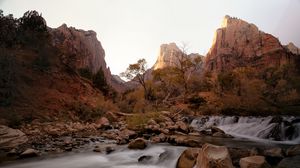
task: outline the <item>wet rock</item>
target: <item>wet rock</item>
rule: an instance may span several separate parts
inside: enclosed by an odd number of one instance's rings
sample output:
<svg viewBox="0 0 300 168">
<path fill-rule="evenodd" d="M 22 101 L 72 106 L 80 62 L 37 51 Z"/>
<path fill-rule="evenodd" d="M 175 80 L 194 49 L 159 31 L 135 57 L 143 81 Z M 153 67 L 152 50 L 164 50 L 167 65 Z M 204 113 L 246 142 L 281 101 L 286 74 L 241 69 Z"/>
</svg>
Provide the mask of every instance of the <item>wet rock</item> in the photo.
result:
<svg viewBox="0 0 300 168">
<path fill-rule="evenodd" d="M 97 152 L 101 153 L 102 151 L 102 149 L 98 146 L 94 146 L 96 147 L 92 150 L 95 152 Z"/>
<path fill-rule="evenodd" d="M 167 159 L 170 154 L 168 151 L 165 151 L 159 154 L 159 161 L 162 161 Z"/>
<path fill-rule="evenodd" d="M 283 120 L 284 119 L 280 116 L 275 116 L 271 119 L 270 123 L 281 123 Z"/>
<path fill-rule="evenodd" d="M 162 134 L 159 134 L 159 139 L 160 137 L 161 142 L 165 142 L 167 138 L 165 134 L 164 133 L 160 133 Z"/>
<path fill-rule="evenodd" d="M 155 137 L 151 137 L 151 143 L 160 143 L 161 141 L 160 137 L 158 136 L 153 136 Z"/>
<path fill-rule="evenodd" d="M 227 147 L 223 146 L 218 146 L 210 144 L 204 144 L 201 149 L 198 155 L 197 160 L 196 168 L 213 168 L 211 167 L 218 168 L 233 168 L 233 166 L 231 158 L 228 150 Z"/>
<path fill-rule="evenodd" d="M 276 165 L 284 158 L 282 149 L 278 147 L 276 148 L 269 149 L 264 151 L 264 155 L 266 159 L 267 162 L 272 165 Z"/>
<path fill-rule="evenodd" d="M 187 135 L 191 136 L 200 136 L 202 135 L 198 132 L 192 132 Z"/>
<path fill-rule="evenodd" d="M 17 149 L 14 149 L 10 150 L 7 154 L 7 156 L 12 157 L 12 156 L 16 156 L 18 154 L 16 150 Z"/>
<path fill-rule="evenodd" d="M 39 156 L 39 155 L 38 151 L 30 148 L 26 149 L 23 153 L 20 154 L 20 158 L 26 158 Z"/>
<path fill-rule="evenodd" d="M 148 155 L 144 155 L 138 158 L 138 162 L 147 163 L 154 157 L 149 155 Z"/>
<path fill-rule="evenodd" d="M 195 137 L 191 136 L 174 135 L 173 135 L 169 137 L 168 141 L 170 144 L 177 145 L 192 147 L 199 147 L 203 144 L 202 143 L 198 141 Z"/>
<path fill-rule="evenodd" d="M 95 152 L 103 153 L 104 152 L 107 154 L 109 154 L 114 151 L 115 151 L 116 144 L 99 144 L 95 146 L 93 150 Z"/>
<path fill-rule="evenodd" d="M 188 128 L 187 124 L 182 121 L 177 121 L 179 122 L 176 122 L 177 127 L 178 125 L 178 130 L 184 132 L 184 133 L 188 133 Z"/>
<path fill-rule="evenodd" d="M 296 145 L 296 146 L 291 147 L 287 149 L 286 154 L 288 156 L 293 156 L 300 155 L 300 145 Z"/>
<path fill-rule="evenodd" d="M 291 126 L 287 126 L 287 128 L 285 130 L 285 135 L 287 139 L 291 140 L 295 134 L 295 133 L 297 130 L 295 126 L 293 125 L 289 125 Z"/>
<path fill-rule="evenodd" d="M 147 143 L 145 139 L 141 138 L 138 138 L 134 140 L 129 143 L 128 146 L 129 149 L 145 149 L 147 147 Z"/>
<path fill-rule="evenodd" d="M 112 146 L 108 146 L 105 148 L 106 154 L 109 154 L 113 152 L 114 150 L 115 152 L 115 148 Z"/>
<path fill-rule="evenodd" d="M 212 134 L 216 133 L 220 133 L 225 134 L 225 132 L 219 128 L 214 126 L 211 127 L 211 132 Z"/>
<path fill-rule="evenodd" d="M 300 168 L 300 155 L 299 155 L 297 156 L 296 156 L 285 158 L 281 161 L 280 162 L 277 166 L 276 168 Z"/>
<path fill-rule="evenodd" d="M 64 150 L 68 152 L 72 151 L 74 149 L 71 147 L 65 147 Z"/>
<path fill-rule="evenodd" d="M 229 148 L 229 152 L 232 160 L 232 162 L 235 167 L 239 167 L 239 164 L 240 158 L 246 157 L 250 156 L 250 151 L 248 149 L 242 148 Z"/>
<path fill-rule="evenodd" d="M 183 152 L 180 156 L 177 162 L 176 167 L 177 168 L 193 168 L 195 166 L 199 150 L 201 149 L 199 148 L 189 148 L 184 151 Z"/>
<path fill-rule="evenodd" d="M 0 125 L 0 149 L 9 149 L 14 148 L 18 146 L 27 142 L 28 140 L 27 136 L 21 131 L 17 129 L 13 129 L 3 125 Z"/>
<path fill-rule="evenodd" d="M 248 157 L 247 157 L 240 159 L 240 167 L 243 168 L 271 168 L 271 166 L 266 162 L 268 161 L 266 161 L 264 156 L 250 156 Z"/>
</svg>

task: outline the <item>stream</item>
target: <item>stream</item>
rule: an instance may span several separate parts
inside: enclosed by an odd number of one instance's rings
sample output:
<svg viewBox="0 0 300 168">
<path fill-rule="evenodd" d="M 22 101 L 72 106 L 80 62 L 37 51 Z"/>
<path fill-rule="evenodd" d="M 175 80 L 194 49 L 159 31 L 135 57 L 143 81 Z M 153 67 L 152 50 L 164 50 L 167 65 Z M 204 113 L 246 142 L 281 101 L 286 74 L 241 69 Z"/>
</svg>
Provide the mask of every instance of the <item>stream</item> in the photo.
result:
<svg viewBox="0 0 300 168">
<path fill-rule="evenodd" d="M 262 148 L 267 148 L 276 147 L 287 148 L 291 146 L 291 145 L 300 144 L 300 122 L 299 117 L 283 117 L 275 120 L 274 117 L 247 117 L 225 116 L 204 116 L 193 119 L 190 125 L 199 131 L 208 129 L 213 126 L 215 126 L 221 129 L 226 133 L 231 135 L 235 138 L 221 138 L 209 136 L 203 136 L 197 137 L 201 142 L 206 143 L 205 142 L 217 145 L 224 145 L 228 147 L 241 148 L 251 148 L 255 147 Z M 8 162 L 0 166 L 2 168 L 174 168 L 180 155 L 187 147 L 174 146 L 164 143 L 162 144 L 152 144 L 143 150 L 129 150 L 126 145 L 118 146 L 115 151 L 109 154 L 96 153 L 89 149 L 79 152 L 73 152 L 43 156 L 36 158 Z"/>
</svg>

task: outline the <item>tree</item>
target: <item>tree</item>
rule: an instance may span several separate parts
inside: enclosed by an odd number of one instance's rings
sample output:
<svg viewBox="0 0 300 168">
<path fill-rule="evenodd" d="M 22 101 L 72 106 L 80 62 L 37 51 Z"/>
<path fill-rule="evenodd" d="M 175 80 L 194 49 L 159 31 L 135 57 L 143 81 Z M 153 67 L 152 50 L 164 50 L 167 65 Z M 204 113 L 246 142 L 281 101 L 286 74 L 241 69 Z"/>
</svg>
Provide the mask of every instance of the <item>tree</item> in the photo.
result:
<svg viewBox="0 0 300 168">
<path fill-rule="evenodd" d="M 181 52 L 177 52 L 175 56 L 176 56 L 175 66 L 173 67 L 176 75 L 177 75 L 178 79 L 182 82 L 184 90 L 184 94 L 186 94 L 188 90 L 188 80 L 189 80 L 191 75 L 194 71 L 198 70 L 199 66 L 198 66 L 201 62 L 202 60 L 200 56 L 194 55 L 196 56 L 188 55 L 187 52 L 187 44 L 183 42 L 181 48 L 180 46 Z"/>
<path fill-rule="evenodd" d="M 145 59 L 140 59 L 136 62 L 138 63 L 130 64 L 129 66 L 126 70 L 126 71 L 121 73 L 120 76 L 125 77 L 126 79 L 134 81 L 140 84 L 143 88 L 144 92 L 144 96 L 146 100 L 150 100 L 151 98 L 150 91 L 147 87 L 145 76 L 147 68 L 147 63 Z"/>
<path fill-rule="evenodd" d="M 11 15 L 4 16 L 2 10 L 0 10 L 0 46 L 8 47 L 12 47 L 16 42 L 17 36 L 17 29 L 18 23 L 16 19 L 14 19 L 13 15 L 9 14 Z"/>
<path fill-rule="evenodd" d="M 200 67 L 202 60 L 201 56 L 197 54 L 187 54 L 187 44 L 183 43 L 180 50 L 174 52 L 175 60 L 173 60 L 172 64 L 173 66 L 162 69 L 155 70 L 152 74 L 153 74 L 154 78 L 154 80 L 159 81 L 163 84 L 169 89 L 173 88 L 174 84 L 178 85 L 176 90 L 180 90 L 177 88 L 183 88 L 184 97 L 187 93 L 188 91 L 188 84 L 192 73 L 198 70 Z M 170 91 L 167 95 L 172 94 Z"/>
<path fill-rule="evenodd" d="M 48 41 L 49 35 L 48 31 L 47 30 L 47 25 L 45 19 L 42 17 L 43 16 L 36 11 L 34 10 L 32 11 L 28 11 L 24 13 L 23 17 L 22 17 L 18 20 L 19 22 L 18 35 L 20 39 L 20 40 L 23 44 L 27 44 L 29 43 L 33 45 L 40 44 L 38 45 L 43 45 Z"/>
<path fill-rule="evenodd" d="M 102 69 L 102 66 L 97 73 L 93 76 L 93 84 L 106 96 L 107 96 L 110 90 L 110 88 L 108 84 L 107 83 L 106 78 Z"/>
</svg>

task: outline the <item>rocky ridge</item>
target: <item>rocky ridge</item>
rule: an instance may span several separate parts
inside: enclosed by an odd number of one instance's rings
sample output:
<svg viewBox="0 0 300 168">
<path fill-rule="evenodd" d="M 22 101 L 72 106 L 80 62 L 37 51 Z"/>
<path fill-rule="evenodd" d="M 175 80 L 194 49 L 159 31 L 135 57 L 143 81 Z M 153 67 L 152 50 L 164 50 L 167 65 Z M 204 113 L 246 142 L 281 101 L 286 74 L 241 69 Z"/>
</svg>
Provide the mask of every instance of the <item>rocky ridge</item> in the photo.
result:
<svg viewBox="0 0 300 168">
<path fill-rule="evenodd" d="M 223 21 L 221 27 L 216 31 L 212 46 L 207 54 L 205 62 L 205 71 L 220 71 L 227 70 L 239 67 L 251 66 L 260 69 L 264 67 L 277 67 L 294 61 L 294 56 L 287 51 L 284 46 L 282 46 L 279 40 L 275 37 L 270 34 L 265 33 L 261 31 L 253 24 L 251 24 L 243 20 L 235 18 L 229 16 L 225 16 Z"/>
</svg>

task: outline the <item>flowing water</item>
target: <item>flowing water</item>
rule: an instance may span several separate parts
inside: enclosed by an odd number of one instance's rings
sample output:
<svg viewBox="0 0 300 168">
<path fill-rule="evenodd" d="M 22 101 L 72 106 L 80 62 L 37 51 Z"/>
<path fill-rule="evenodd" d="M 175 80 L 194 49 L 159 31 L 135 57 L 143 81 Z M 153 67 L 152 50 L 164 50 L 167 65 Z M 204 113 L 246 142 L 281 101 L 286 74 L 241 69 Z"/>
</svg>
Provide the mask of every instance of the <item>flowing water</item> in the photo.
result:
<svg viewBox="0 0 300 168">
<path fill-rule="evenodd" d="M 213 125 L 223 130 L 228 134 L 234 136 L 234 138 L 223 138 L 207 136 L 203 136 L 197 137 L 201 143 L 211 143 L 217 145 L 224 145 L 228 147 L 251 148 L 253 147 L 266 148 L 277 146 L 284 148 L 288 147 L 292 144 L 300 144 L 300 118 L 294 117 L 282 117 L 275 120 L 274 117 L 248 117 L 226 116 L 205 116 L 194 119 L 191 123 L 191 126 L 200 131 L 203 130 L 209 130 Z M 83 152 L 73 153 L 65 153 L 57 155 L 51 155 L 30 159 L 20 160 L 0 165 L 1 168 L 174 168 L 178 158 L 182 152 L 187 147 L 173 146 L 166 144 L 157 144 L 148 146 L 145 150 L 131 150 L 127 149 L 127 146 L 118 146 L 116 150 L 110 154 L 93 153 L 91 149 L 87 149 Z"/>
<path fill-rule="evenodd" d="M 104 154 L 91 152 L 73 153 L 66 155 L 58 155 L 37 160 L 34 159 L 32 160 L 21 161 L 5 165 L 2 167 L 9 168 L 175 168 L 177 160 L 181 153 L 186 147 L 176 147 L 165 144 L 161 144 L 148 147 L 143 150 L 129 150 L 126 146 L 122 146 L 118 149 L 110 154 Z M 145 160 L 138 162 L 139 158 L 143 157 L 144 155 Z"/>
<path fill-rule="evenodd" d="M 267 117 L 253 117 L 249 116 L 245 117 L 229 116 L 203 116 L 193 120 L 191 124 L 197 130 L 201 131 L 202 130 L 209 130 L 213 125 L 221 129 L 226 133 L 235 137 L 244 138 L 255 141 L 267 142 L 287 144 L 300 144 L 300 117 L 289 116 L 279 117 L 276 118 L 271 116 Z"/>
</svg>

